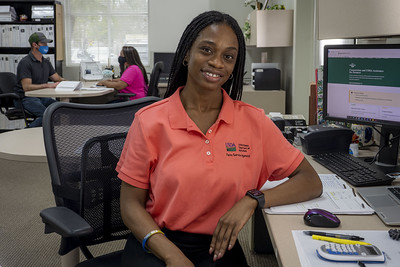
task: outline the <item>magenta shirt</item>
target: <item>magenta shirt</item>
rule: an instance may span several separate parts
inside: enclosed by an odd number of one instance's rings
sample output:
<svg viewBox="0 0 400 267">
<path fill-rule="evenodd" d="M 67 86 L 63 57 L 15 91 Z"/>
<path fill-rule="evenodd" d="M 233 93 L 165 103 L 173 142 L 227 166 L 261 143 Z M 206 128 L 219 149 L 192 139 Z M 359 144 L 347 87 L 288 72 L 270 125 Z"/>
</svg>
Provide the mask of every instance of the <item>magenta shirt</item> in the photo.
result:
<svg viewBox="0 0 400 267">
<path fill-rule="evenodd" d="M 145 82 L 145 80 L 142 73 L 140 69 L 137 65 L 131 65 L 124 71 L 120 79 L 128 84 L 128 86 L 118 92 L 125 93 L 134 93 L 137 95 L 135 96 L 130 98 L 130 100 L 141 98 L 147 96 L 148 86 Z"/>
</svg>

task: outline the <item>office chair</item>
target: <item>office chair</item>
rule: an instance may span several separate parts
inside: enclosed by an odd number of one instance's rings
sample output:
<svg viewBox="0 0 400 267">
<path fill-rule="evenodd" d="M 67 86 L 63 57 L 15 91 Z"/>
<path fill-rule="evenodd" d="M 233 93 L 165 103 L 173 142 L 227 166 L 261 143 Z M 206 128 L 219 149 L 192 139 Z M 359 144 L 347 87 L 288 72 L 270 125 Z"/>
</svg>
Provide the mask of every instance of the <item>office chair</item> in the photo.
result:
<svg viewBox="0 0 400 267">
<path fill-rule="evenodd" d="M 0 112 L 6 116 L 10 120 L 18 120 L 23 119 L 27 128 L 29 124 L 35 119 L 35 116 L 22 108 L 22 104 L 21 97 L 16 93 L 14 89 L 17 83 L 17 78 L 15 74 L 10 72 L 0 72 Z M 14 104 L 14 100 L 18 100 L 19 104 L 17 108 Z"/>
<path fill-rule="evenodd" d="M 164 68 L 164 63 L 161 61 L 155 63 L 152 71 L 150 77 L 149 83 L 147 96 L 151 96 L 160 97 L 160 95 L 158 85 L 160 75 Z"/>
<path fill-rule="evenodd" d="M 161 99 L 154 97 L 145 97 L 140 99 L 112 104 L 102 104 L 98 105 L 57 102 L 46 109 L 43 119 L 43 130 L 46 153 L 51 176 L 51 180 L 56 206 L 42 210 L 40 214 L 45 225 L 45 234 L 55 232 L 62 236 L 59 252 L 62 257 L 62 263 L 68 262 L 66 254 L 76 252 L 76 248 L 80 248 L 87 260 L 78 264 L 79 267 L 96 266 L 118 266 L 123 251 L 118 251 L 94 258 L 89 250 L 90 246 L 116 240 L 124 239 L 129 235 L 129 231 L 124 225 L 121 218 L 119 205 L 120 181 L 115 170 L 118 161 L 123 147 L 126 135 L 133 120 L 135 112 L 141 108 Z"/>
</svg>

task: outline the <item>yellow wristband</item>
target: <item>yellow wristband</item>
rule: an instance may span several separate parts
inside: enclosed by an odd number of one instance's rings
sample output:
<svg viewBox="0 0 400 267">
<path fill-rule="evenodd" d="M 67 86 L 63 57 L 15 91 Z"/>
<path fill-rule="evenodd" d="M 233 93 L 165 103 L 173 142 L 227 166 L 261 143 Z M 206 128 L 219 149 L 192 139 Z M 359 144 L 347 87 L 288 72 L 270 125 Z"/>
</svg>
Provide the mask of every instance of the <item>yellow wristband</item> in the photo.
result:
<svg viewBox="0 0 400 267">
<path fill-rule="evenodd" d="M 143 250 L 149 253 L 151 252 L 145 248 L 147 247 L 145 247 L 145 246 L 148 239 L 155 234 L 159 234 L 158 233 L 165 235 L 161 230 L 154 230 L 150 232 L 143 238 L 142 245 Z"/>
</svg>

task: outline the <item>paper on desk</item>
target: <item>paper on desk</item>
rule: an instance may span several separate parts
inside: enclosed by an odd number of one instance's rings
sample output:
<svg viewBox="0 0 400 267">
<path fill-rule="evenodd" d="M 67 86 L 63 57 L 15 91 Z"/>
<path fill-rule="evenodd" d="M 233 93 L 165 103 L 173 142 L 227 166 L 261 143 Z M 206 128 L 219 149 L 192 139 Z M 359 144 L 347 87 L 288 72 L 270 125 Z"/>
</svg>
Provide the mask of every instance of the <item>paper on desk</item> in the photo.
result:
<svg viewBox="0 0 400 267">
<path fill-rule="evenodd" d="M 62 81 L 56 86 L 55 90 L 58 91 L 71 91 L 78 90 L 82 87 L 83 83 L 79 81 Z"/>
<path fill-rule="evenodd" d="M 383 231 L 339 230 L 330 230 L 325 232 L 362 236 L 364 239 L 363 241 L 370 243 L 376 246 L 385 253 L 386 259 L 385 263 L 370 264 L 366 263 L 367 266 L 385 266 L 398 267 L 400 260 L 400 246 L 399 241 L 396 241 L 390 238 L 387 231 Z M 316 253 L 317 248 L 327 242 L 326 241 L 314 240 L 309 235 L 305 235 L 301 230 L 292 230 L 293 239 L 294 239 L 300 262 L 302 267 L 317 267 L 321 266 L 328 267 L 352 267 L 359 266 L 354 262 L 330 262 L 319 258 Z"/>
<path fill-rule="evenodd" d="M 367 205 L 363 199 L 354 192 L 350 186 L 349 186 L 341 179 L 334 174 L 319 174 L 323 187 L 323 194 L 319 197 L 308 201 L 287 205 L 282 205 L 265 209 L 265 212 L 269 214 L 304 214 L 308 209 L 315 208 L 324 209 L 336 214 L 373 214 L 374 210 Z M 267 183 L 262 189 L 270 187 Z"/>
<path fill-rule="evenodd" d="M 108 91 L 108 90 L 112 91 L 114 90 L 113 88 L 101 87 L 83 87 L 78 90 L 87 91 Z"/>
</svg>

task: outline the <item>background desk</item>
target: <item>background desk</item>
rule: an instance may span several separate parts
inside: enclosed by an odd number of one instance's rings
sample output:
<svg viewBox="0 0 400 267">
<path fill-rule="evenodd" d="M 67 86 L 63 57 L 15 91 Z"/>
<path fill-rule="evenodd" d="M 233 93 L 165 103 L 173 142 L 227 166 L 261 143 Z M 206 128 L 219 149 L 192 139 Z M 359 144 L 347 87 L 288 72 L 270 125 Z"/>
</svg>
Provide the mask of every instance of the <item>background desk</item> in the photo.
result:
<svg viewBox="0 0 400 267">
<path fill-rule="evenodd" d="M 43 136 L 42 127 L 38 127 L 36 128 L 29 128 L 1 133 L 0 136 L 0 158 L 19 161 L 34 162 L 47 162 L 44 144 Z"/>
<path fill-rule="evenodd" d="M 303 219 L 303 215 L 270 215 L 263 212 L 265 220 L 275 253 L 277 259 L 280 266 L 300 266 L 300 262 L 298 256 L 297 251 L 292 234 L 291 230 L 313 230 L 317 231 L 319 230 L 328 231 L 333 229 L 336 230 L 388 230 L 394 227 L 388 227 L 381 221 L 377 215 L 337 215 L 341 221 L 341 225 L 337 228 L 323 228 L 311 227 L 304 224 Z M 333 173 L 314 161 L 310 156 L 305 156 L 318 173 L 323 174 Z M 395 184 L 400 184 L 398 180 Z"/>
<path fill-rule="evenodd" d="M 113 93 L 114 91 L 113 89 L 97 91 L 85 90 L 78 90 L 67 92 L 69 91 L 57 91 L 53 88 L 44 88 L 46 89 L 42 89 L 25 92 L 25 95 L 31 97 L 47 97 L 60 98 L 61 103 L 62 102 L 70 102 L 71 97 L 72 98 L 82 98 L 95 97 L 107 95 Z"/>
</svg>

